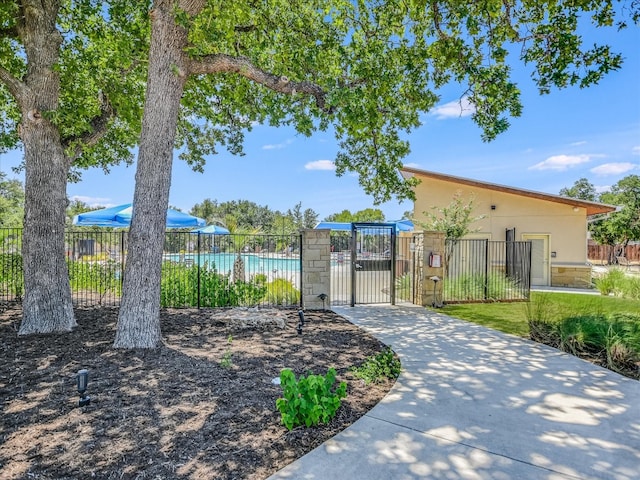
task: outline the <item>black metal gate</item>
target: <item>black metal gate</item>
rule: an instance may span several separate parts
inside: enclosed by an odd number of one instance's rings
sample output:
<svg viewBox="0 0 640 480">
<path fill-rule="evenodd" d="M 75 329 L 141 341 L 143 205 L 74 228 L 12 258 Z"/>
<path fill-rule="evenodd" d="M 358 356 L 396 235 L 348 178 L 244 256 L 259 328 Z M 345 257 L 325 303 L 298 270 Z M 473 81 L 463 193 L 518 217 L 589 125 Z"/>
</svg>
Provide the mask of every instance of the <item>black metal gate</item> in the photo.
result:
<svg viewBox="0 0 640 480">
<path fill-rule="evenodd" d="M 345 305 L 386 303 L 395 304 L 397 300 L 410 302 L 413 298 L 413 258 L 409 251 L 409 243 L 412 237 L 402 238 L 396 237 L 396 225 L 392 223 L 352 223 L 351 231 L 341 230 L 331 231 L 331 304 L 336 305 Z"/>
<path fill-rule="evenodd" d="M 351 242 L 351 306 L 358 304 L 390 303 L 395 306 L 395 263 L 396 257 L 395 224 L 373 223 L 352 223 Z"/>
<path fill-rule="evenodd" d="M 531 242 L 527 241 L 453 240 L 446 239 L 445 279 L 443 285 L 443 300 L 449 303 L 528 300 L 530 292 L 531 264 Z"/>
</svg>

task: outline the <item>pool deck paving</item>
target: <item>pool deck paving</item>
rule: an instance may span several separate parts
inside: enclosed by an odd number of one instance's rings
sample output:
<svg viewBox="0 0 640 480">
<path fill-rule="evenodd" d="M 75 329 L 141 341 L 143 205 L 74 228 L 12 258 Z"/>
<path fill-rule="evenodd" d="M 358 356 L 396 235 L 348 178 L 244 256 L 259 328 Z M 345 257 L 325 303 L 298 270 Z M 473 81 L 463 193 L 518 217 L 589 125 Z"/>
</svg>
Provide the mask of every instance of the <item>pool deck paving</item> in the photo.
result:
<svg viewBox="0 0 640 480">
<path fill-rule="evenodd" d="M 365 329 L 397 352 L 402 362 L 402 373 L 387 396 L 353 425 L 272 476 L 270 480 L 295 479 L 386 479 L 605 479 L 628 480 L 640 478 L 640 383 L 547 346 L 460 320 L 416 306 L 383 306 L 336 307 L 332 309 Z M 323 328 L 319 323 L 306 328 Z"/>
</svg>

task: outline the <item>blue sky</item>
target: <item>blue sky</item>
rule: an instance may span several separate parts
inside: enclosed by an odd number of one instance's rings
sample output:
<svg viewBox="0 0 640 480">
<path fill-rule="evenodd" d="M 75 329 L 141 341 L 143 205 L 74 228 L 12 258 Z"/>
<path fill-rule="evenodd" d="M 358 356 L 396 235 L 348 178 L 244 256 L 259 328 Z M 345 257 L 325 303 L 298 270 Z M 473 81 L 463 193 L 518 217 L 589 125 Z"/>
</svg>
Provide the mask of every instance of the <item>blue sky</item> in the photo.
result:
<svg viewBox="0 0 640 480">
<path fill-rule="evenodd" d="M 631 28 L 621 32 L 612 30 L 600 35 L 600 40 L 610 44 L 626 58 L 622 70 L 610 74 L 598 85 L 588 89 L 568 88 L 540 97 L 526 69 L 518 66 L 517 74 L 524 107 L 522 116 L 512 120 L 510 129 L 490 143 L 481 142 L 480 129 L 471 122 L 469 109 L 461 109 L 462 88 L 452 85 L 441 91 L 441 102 L 435 110 L 423 116 L 423 126 L 409 136 L 412 151 L 404 163 L 417 168 L 554 194 L 584 176 L 600 190 L 604 190 L 625 176 L 640 173 L 640 28 Z M 186 211 L 206 198 L 222 201 L 244 199 L 284 211 L 301 201 L 303 208 L 313 208 L 321 218 L 344 209 L 355 211 L 373 206 L 372 199 L 362 191 L 355 176 L 336 177 L 332 162 L 338 145 L 330 133 L 319 133 L 309 138 L 297 135 L 292 129 L 258 126 L 246 135 L 245 157 L 235 157 L 222 150 L 220 154 L 208 159 L 204 174 L 194 172 L 176 157 L 169 203 Z M 89 203 L 109 206 L 130 202 L 133 196 L 135 167 L 118 166 L 107 176 L 98 168 L 84 172 L 82 182 L 68 185 L 68 197 Z M 404 211 L 412 209 L 412 202 L 390 202 L 380 206 L 388 220 L 399 219 Z M 11 177 L 24 179 L 10 170 L 21 161 L 21 152 L 14 151 L 0 156 L 0 169 Z"/>
</svg>

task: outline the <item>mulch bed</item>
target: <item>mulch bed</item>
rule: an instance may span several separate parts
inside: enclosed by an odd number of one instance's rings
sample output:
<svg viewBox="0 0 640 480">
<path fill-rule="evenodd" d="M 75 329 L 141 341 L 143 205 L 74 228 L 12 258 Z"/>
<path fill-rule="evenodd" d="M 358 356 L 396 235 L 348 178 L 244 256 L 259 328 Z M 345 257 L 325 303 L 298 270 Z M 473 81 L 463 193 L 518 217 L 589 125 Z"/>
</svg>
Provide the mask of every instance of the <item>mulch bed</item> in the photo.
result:
<svg viewBox="0 0 640 480">
<path fill-rule="evenodd" d="M 296 311 L 272 311 L 266 313 L 284 320 L 284 328 L 268 323 L 233 322 L 233 311 L 164 310 L 161 317 L 164 346 L 154 350 L 112 350 L 118 310 L 109 308 L 77 309 L 78 328 L 68 334 L 17 337 L 21 313 L 19 304 L 0 307 L 0 397 L 2 412 L 0 427 L 0 478 L 5 479 L 76 479 L 80 478 L 127 479 L 185 478 L 230 479 L 264 479 L 327 440 L 360 418 L 386 395 L 393 382 L 367 386 L 348 369 L 384 349 L 383 344 L 333 312 L 307 312 L 302 336 L 297 334 L 298 315 Z M 323 374 L 332 366 L 338 371 L 338 379 L 348 382 L 348 395 L 334 419 L 327 425 L 288 431 L 281 423 L 274 401 L 281 396 L 281 387 L 272 382 L 283 368 L 290 368 L 298 375 L 310 373 Z M 75 373 L 83 367 L 89 370 L 90 405 L 79 408 Z"/>
</svg>

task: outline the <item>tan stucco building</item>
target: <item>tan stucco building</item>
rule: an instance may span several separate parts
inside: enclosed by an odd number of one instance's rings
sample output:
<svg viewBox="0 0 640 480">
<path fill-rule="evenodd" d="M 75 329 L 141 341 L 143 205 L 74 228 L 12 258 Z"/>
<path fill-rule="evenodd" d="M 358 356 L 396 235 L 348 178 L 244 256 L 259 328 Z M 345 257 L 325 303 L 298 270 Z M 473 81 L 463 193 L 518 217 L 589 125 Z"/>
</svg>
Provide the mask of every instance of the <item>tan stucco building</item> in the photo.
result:
<svg viewBox="0 0 640 480">
<path fill-rule="evenodd" d="M 479 231 L 466 238 L 480 238 L 492 240 L 506 240 L 506 230 L 515 228 L 515 240 L 532 241 L 532 286 L 565 286 L 586 288 L 591 286 L 591 267 L 587 262 L 587 216 L 614 212 L 615 206 L 521 189 L 412 168 L 404 167 L 401 172 L 405 178 L 416 177 L 422 182 L 415 188 L 414 218 L 419 221 L 425 219 L 424 211 L 433 212 L 433 207 L 441 208 L 450 204 L 458 191 L 466 201 L 473 198 L 474 216 L 485 215 L 471 226 Z"/>
</svg>

